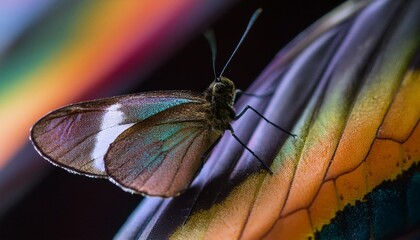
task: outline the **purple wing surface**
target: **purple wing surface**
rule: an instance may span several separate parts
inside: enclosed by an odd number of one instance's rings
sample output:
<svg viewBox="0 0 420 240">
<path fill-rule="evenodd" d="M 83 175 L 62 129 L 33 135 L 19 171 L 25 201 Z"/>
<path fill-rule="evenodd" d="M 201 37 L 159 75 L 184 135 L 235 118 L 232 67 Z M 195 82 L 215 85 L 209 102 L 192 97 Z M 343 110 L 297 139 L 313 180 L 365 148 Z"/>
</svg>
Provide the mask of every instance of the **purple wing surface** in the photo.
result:
<svg viewBox="0 0 420 240">
<path fill-rule="evenodd" d="M 261 171 L 259 163 L 232 138 L 226 135 L 215 148 L 202 170 L 188 190 L 183 194 L 173 199 L 146 198 L 133 213 L 117 235 L 116 239 L 295 239 L 319 238 L 334 239 L 345 238 L 373 239 L 394 238 L 405 231 L 419 227 L 418 209 L 412 204 L 418 199 L 419 171 L 416 162 L 420 161 L 418 143 L 412 139 L 418 139 L 418 101 L 412 101 L 411 107 L 394 127 L 391 132 L 401 126 L 411 131 L 396 153 L 410 153 L 409 157 L 396 163 L 382 159 L 378 166 L 392 163 L 392 167 L 381 169 L 372 162 L 379 160 L 373 156 L 365 156 L 369 153 L 391 151 L 385 147 L 380 150 L 371 142 L 384 132 L 376 133 L 389 108 L 401 101 L 408 101 L 420 92 L 414 83 L 408 98 L 399 98 L 408 84 L 418 81 L 418 69 L 420 8 L 417 1 L 399 1 L 379 0 L 375 1 L 349 1 L 316 22 L 282 50 L 277 55 L 247 91 L 256 94 L 264 94 L 275 88 L 274 95 L 265 98 L 241 97 L 235 107 L 239 110 L 250 104 L 271 121 L 297 134 L 299 138 L 295 140 L 281 133 L 254 114 L 248 113 L 232 125 L 238 136 L 263 159 L 272 164 L 273 176 Z M 397 176 L 410 184 L 394 186 Z M 403 199 L 403 208 L 398 205 L 396 199 Z M 374 179 L 378 175 L 384 176 L 382 180 Z M 362 171 L 368 165 L 372 171 Z M 373 186 L 373 181 L 378 181 L 378 185 Z M 362 190 L 371 185 L 369 191 Z"/>
</svg>

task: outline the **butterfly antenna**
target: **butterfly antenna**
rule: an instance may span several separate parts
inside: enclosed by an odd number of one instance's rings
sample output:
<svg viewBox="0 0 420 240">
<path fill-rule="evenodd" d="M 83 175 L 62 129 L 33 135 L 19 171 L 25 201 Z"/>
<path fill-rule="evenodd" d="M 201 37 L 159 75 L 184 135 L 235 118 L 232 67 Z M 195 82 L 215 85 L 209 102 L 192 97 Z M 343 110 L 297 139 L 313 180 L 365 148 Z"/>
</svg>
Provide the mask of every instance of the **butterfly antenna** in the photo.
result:
<svg viewBox="0 0 420 240">
<path fill-rule="evenodd" d="M 211 51 L 212 57 L 212 61 L 213 71 L 215 79 L 217 79 L 216 68 L 216 60 L 217 48 L 216 44 L 215 35 L 213 30 L 208 30 L 204 32 L 204 36 L 205 36 L 209 44 Z"/>
<path fill-rule="evenodd" d="M 226 68 L 229 64 L 236 52 L 242 43 L 252 26 L 260 14 L 261 14 L 262 10 L 263 9 L 259 8 L 253 14 L 249 22 L 247 27 L 240 40 L 230 57 L 223 68 L 219 76 L 219 78 L 222 76 Z"/>
</svg>

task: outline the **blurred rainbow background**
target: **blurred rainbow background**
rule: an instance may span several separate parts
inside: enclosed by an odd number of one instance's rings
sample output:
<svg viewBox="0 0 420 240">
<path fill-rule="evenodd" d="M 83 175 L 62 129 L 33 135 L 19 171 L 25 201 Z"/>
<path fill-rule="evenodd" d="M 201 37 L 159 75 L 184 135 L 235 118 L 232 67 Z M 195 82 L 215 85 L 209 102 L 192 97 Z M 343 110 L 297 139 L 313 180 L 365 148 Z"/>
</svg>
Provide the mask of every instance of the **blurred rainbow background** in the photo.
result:
<svg viewBox="0 0 420 240">
<path fill-rule="evenodd" d="M 153 69 L 157 61 L 169 54 L 172 49 L 195 28 L 204 23 L 193 14 L 180 14 L 187 12 L 200 12 L 199 8 L 206 8 L 209 14 L 218 7 L 212 2 L 210 10 L 204 1 L 199 3 L 189 0 L 148 2 L 150 1 L 77 1 L 67 2 L 48 0 L 34 2 L 21 0 L 22 1 L 2 1 L 0 7 L 0 28 L 2 32 L 0 36 L 0 122 L 0 167 L 4 168 L 12 157 L 27 140 L 28 130 L 34 122 L 47 112 L 71 101 L 103 95 L 107 89 L 112 89 L 116 86 L 121 89 L 127 85 L 124 80 L 143 77 Z"/>
<path fill-rule="evenodd" d="M 173 53 L 177 48 L 194 34 L 198 34 L 209 19 L 230 4 L 219 1 L 195 1 L 191 0 L 169 1 L 69 1 L 44 0 L 36 1 L 21 0 L 16 1 L 6 0 L 0 2 L 0 191 L 2 198 L 0 205 L 0 215 L 21 191 L 41 175 L 42 169 L 39 165 L 39 159 L 34 160 L 32 150 L 28 154 L 22 153 L 28 148 L 28 132 L 34 122 L 49 111 L 71 102 L 126 92 L 132 86 L 137 84 L 161 62 Z"/>
</svg>

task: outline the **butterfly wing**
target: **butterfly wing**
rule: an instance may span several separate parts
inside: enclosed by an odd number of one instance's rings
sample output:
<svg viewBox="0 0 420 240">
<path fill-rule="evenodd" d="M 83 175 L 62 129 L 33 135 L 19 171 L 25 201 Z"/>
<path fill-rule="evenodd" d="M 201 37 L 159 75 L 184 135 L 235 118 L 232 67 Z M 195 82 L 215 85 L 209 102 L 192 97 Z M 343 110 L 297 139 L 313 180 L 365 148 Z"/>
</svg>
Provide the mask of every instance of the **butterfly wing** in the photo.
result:
<svg viewBox="0 0 420 240">
<path fill-rule="evenodd" d="M 192 102 L 199 103 L 203 102 L 203 98 L 201 94 L 187 91 L 173 91 L 169 92 L 154 92 L 128 95 L 102 99 L 70 105 L 49 113 L 37 122 L 31 130 L 31 139 L 35 147 L 42 156 L 54 164 L 64 168 L 72 172 L 99 177 L 106 177 L 103 159 L 110 145 L 120 134 L 133 125 L 158 113 L 179 105 Z"/>
<path fill-rule="evenodd" d="M 202 164 L 201 158 L 221 135 L 222 131 L 212 129 L 206 115 L 207 104 L 188 103 L 166 110 L 130 127 L 120 135 L 111 145 L 105 157 L 106 171 L 113 181 L 127 190 L 157 196 L 174 196 L 187 189 Z"/>
</svg>

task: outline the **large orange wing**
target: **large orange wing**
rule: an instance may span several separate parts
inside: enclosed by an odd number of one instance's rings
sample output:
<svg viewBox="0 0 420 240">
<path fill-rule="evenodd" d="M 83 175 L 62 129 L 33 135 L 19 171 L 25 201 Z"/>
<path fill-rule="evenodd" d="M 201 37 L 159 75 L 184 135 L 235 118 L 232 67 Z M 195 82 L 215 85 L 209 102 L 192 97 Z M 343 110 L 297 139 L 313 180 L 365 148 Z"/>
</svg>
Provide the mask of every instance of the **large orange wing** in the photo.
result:
<svg viewBox="0 0 420 240">
<path fill-rule="evenodd" d="M 250 103 L 269 119 L 299 135 L 299 139 L 287 138 L 270 126 L 251 114 L 238 121 L 234 126 L 240 136 L 247 141 L 247 145 L 264 159 L 274 159 L 271 167 L 274 173 L 273 177 L 261 170 L 257 162 L 249 153 L 243 152 L 234 140 L 226 138 L 217 146 L 192 188 L 183 195 L 171 200 L 146 199 L 130 219 L 149 219 L 150 221 L 128 221 L 117 237 L 192 239 L 305 239 L 309 238 L 342 239 L 379 239 L 395 237 L 420 226 L 420 166 L 420 101 L 419 57 L 420 53 L 420 6 L 416 0 L 406 1 L 350 1 L 315 24 L 277 56 L 248 92 L 265 93 L 274 85 L 278 88 L 268 103 L 263 99 L 247 98 L 239 102 L 238 108 Z"/>
</svg>

